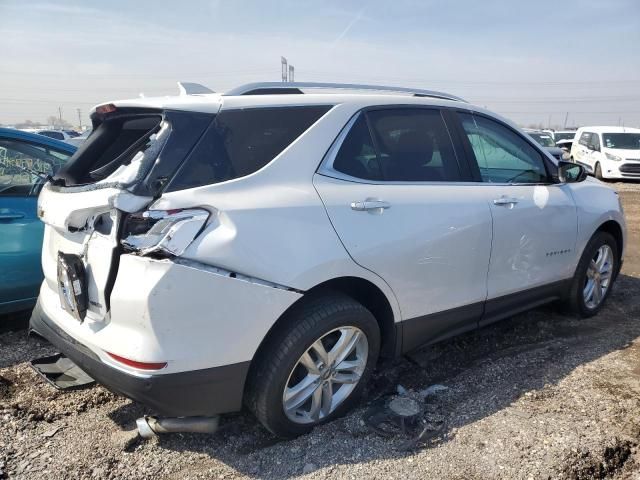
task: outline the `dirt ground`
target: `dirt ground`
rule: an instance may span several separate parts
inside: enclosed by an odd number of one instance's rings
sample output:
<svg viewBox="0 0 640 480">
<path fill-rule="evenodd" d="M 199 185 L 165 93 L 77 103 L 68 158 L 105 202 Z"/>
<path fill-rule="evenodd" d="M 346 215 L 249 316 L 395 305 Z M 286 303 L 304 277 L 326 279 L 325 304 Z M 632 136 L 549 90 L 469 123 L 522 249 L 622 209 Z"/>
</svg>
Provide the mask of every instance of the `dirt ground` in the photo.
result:
<svg viewBox="0 0 640 480">
<path fill-rule="evenodd" d="M 98 386 L 62 394 L 40 380 L 27 365 L 28 360 L 52 351 L 45 343 L 27 337 L 24 329 L 0 332 L 0 478 L 45 479 L 80 478 L 92 479 L 247 478 L 280 478 L 525 479 L 590 479 L 595 478 L 640 479 L 640 184 L 613 184 L 621 193 L 629 227 L 628 249 L 622 273 L 604 310 L 595 318 L 580 321 L 560 313 L 552 306 L 541 308 L 495 325 L 419 351 L 380 367 L 358 410 L 293 441 L 280 442 L 265 432 L 248 413 L 226 416 L 215 435 L 175 434 L 144 442 L 128 432 L 145 409 Z M 419 424 L 399 428 L 378 422 L 399 384 L 419 402 Z"/>
</svg>

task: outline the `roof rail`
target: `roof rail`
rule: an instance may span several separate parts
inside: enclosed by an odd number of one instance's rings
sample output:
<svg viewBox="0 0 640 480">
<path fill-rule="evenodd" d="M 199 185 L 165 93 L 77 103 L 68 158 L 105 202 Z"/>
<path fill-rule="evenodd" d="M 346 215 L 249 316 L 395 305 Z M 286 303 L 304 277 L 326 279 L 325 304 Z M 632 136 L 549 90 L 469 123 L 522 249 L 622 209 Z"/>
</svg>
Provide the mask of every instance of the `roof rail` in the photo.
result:
<svg viewBox="0 0 640 480">
<path fill-rule="evenodd" d="M 303 94 L 303 89 L 331 90 L 359 90 L 396 93 L 405 93 L 420 97 L 428 97 L 463 102 L 467 103 L 464 99 L 447 93 L 428 90 L 399 87 L 376 85 L 327 83 L 305 82 L 259 82 L 246 84 L 235 88 L 225 93 L 224 96 L 256 95 L 275 94 Z"/>
</svg>

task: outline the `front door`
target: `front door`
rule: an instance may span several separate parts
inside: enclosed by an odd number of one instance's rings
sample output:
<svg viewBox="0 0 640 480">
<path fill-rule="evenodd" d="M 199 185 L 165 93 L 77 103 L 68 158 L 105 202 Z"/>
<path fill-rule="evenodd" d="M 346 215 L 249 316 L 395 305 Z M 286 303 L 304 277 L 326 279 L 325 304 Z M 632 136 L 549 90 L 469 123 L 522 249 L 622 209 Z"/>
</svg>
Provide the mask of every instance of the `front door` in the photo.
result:
<svg viewBox="0 0 640 480">
<path fill-rule="evenodd" d="M 592 151 L 589 147 L 592 143 L 592 138 L 595 134 L 588 132 L 583 132 L 580 136 L 578 140 L 577 145 L 574 152 L 574 161 L 581 164 L 585 166 L 589 172 L 594 172 L 595 166 L 593 162 L 593 158 L 591 157 Z"/>
<path fill-rule="evenodd" d="M 434 109 L 394 108 L 372 111 L 359 115 L 343 142 L 333 148 L 320 171 L 314 178 L 314 184 L 324 203 L 332 223 L 345 247 L 355 262 L 379 275 L 391 286 L 399 302 L 404 322 L 403 333 L 405 351 L 427 341 L 441 338 L 475 327 L 486 297 L 486 284 L 492 235 L 490 209 L 481 193 L 459 182 L 462 174 L 444 121 L 439 111 Z"/>
<path fill-rule="evenodd" d="M 572 277 L 577 229 L 577 216 L 575 204 L 566 185 L 552 183 L 542 156 L 522 135 L 502 124 L 483 116 L 460 113 L 460 119 L 479 169 L 478 189 L 484 192 L 486 201 L 490 207 L 493 220 L 493 243 L 488 278 L 488 299 L 483 324 L 506 316 L 526 305 L 531 305 L 545 301 L 559 293 L 559 282 Z"/>
</svg>

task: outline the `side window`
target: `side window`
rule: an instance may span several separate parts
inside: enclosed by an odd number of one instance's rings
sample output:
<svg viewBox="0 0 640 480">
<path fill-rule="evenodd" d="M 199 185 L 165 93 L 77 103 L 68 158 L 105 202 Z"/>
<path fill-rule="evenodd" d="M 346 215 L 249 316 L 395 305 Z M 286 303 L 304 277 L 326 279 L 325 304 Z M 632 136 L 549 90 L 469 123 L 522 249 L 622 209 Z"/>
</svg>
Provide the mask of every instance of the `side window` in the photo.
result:
<svg viewBox="0 0 640 480">
<path fill-rule="evenodd" d="M 600 149 L 600 135 L 597 133 L 592 133 L 591 138 L 591 145 L 593 146 L 595 150 L 599 151 Z"/>
<path fill-rule="evenodd" d="M 378 152 L 378 159 L 383 180 L 388 181 L 455 181 L 461 179 L 457 160 L 448 131 L 439 110 L 431 109 L 385 109 L 368 112 L 368 116 Z"/>
<path fill-rule="evenodd" d="M 26 142 L 0 139 L 0 196 L 22 196 L 37 195 L 38 187 L 43 182 L 40 175 L 53 175 L 58 169 L 71 156 L 60 152 L 51 150 Z"/>
<path fill-rule="evenodd" d="M 358 178 L 368 180 L 380 180 L 382 179 L 376 153 L 365 116 L 363 114 L 359 114 L 358 118 L 349 131 L 340 148 L 333 162 L 333 168 L 342 173 Z"/>
<path fill-rule="evenodd" d="M 592 134 L 588 132 L 583 132 L 579 140 L 579 143 L 584 146 L 587 147 L 588 147 L 591 142 L 591 136 Z"/>
<path fill-rule="evenodd" d="M 303 107 L 283 107 L 225 110 L 218 114 L 209 128 L 167 189 L 172 191 L 217 183 L 245 176 L 255 172 L 269 163 L 302 134 L 331 108 L 330 106 L 308 106 Z"/>
<path fill-rule="evenodd" d="M 470 143 L 477 162 L 483 182 L 510 183 L 543 183 L 547 181 L 547 175 L 542 155 L 522 137 L 510 129 L 492 120 L 479 116 L 463 113 L 459 115 L 464 130 Z"/>
</svg>

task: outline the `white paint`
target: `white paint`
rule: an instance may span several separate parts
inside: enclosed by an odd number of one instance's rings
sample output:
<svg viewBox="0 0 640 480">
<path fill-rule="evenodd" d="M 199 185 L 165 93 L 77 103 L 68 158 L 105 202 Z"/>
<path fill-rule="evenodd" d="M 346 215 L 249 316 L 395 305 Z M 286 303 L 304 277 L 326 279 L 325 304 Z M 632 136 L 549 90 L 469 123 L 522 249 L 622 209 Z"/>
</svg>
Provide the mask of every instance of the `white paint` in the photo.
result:
<svg viewBox="0 0 640 480">
<path fill-rule="evenodd" d="M 586 242 L 601 223 L 612 218 L 624 226 L 624 219 L 614 191 L 590 179 L 579 184 L 539 186 L 470 183 L 394 184 L 355 183 L 315 174 L 324 154 L 352 116 L 365 106 L 399 104 L 449 106 L 457 102 L 395 95 L 339 94 L 228 96 L 215 95 L 188 96 L 115 102 L 122 106 L 146 106 L 215 113 L 220 109 L 309 104 L 336 105 L 267 166 L 248 176 L 216 184 L 163 194 L 154 202 L 114 188 L 58 193 L 45 186 L 40 201 L 46 227 L 43 261 L 45 276 L 40 301 L 47 314 L 72 337 L 86 345 L 114 368 L 125 369 L 106 356 L 105 350 L 137 361 L 169 361 L 166 373 L 213 367 L 251 360 L 267 331 L 303 292 L 336 277 L 357 277 L 374 283 L 388 299 L 396 322 L 473 303 L 571 277 Z M 83 227 L 101 212 L 133 212 L 145 208 L 161 210 L 203 208 L 213 213 L 206 226 L 176 262 L 121 255 L 109 312 L 92 312 L 90 320 L 80 324 L 60 309 L 56 286 L 55 259 L 58 250 L 73 253 L 88 252 L 88 264 L 96 274 L 93 289 L 104 292 L 106 264 L 91 263 L 95 257 L 109 263 L 112 245 L 86 231 L 68 232 L 68 226 Z M 392 206 L 376 215 L 351 210 L 351 203 L 369 198 L 387 201 Z M 492 204 L 503 195 L 519 200 L 509 208 Z M 548 259 L 545 252 L 569 249 L 570 253 Z M 487 112 L 464 103 L 465 109 Z"/>
</svg>

